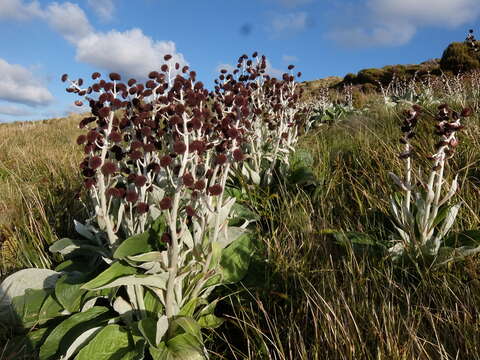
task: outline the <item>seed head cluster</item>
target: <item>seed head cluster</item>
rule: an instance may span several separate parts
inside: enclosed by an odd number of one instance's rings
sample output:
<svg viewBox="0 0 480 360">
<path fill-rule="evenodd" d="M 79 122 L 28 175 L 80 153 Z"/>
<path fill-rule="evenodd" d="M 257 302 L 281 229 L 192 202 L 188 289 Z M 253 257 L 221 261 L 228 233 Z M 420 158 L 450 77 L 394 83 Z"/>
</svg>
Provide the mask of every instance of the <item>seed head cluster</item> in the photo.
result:
<svg viewBox="0 0 480 360">
<path fill-rule="evenodd" d="M 255 53 L 251 57 L 242 54 L 234 71 L 221 70 L 213 91 L 207 90 L 197 78 L 196 72 L 173 62 L 171 54 L 164 57 L 165 63 L 150 73 L 144 82 L 131 78 L 123 82 L 120 74 L 111 72 L 105 80 L 99 72 L 92 73 L 93 84 L 84 87 L 82 79 L 72 80 L 65 73 L 61 79 L 69 84 L 66 92 L 78 94 L 90 108 L 91 115 L 82 119 L 78 126 L 86 131 L 77 138 L 77 144 L 83 147 L 85 157 L 80 165 L 85 179 L 85 185 L 92 193 L 102 211 L 108 213 L 120 208 L 115 202 L 123 203 L 126 209 L 121 222 L 115 229 L 120 229 L 128 235 L 141 231 L 145 224 L 145 217 L 153 209 L 170 210 L 177 195 L 181 198 L 178 212 L 190 216 L 206 214 L 212 197 L 222 196 L 228 174 L 246 161 L 259 162 L 254 156 L 266 156 L 262 151 L 266 144 L 274 144 L 271 151 L 280 158 L 295 141 L 301 116 L 297 104 L 300 93 L 295 86 L 295 75 L 291 75 L 292 64 L 280 80 L 268 75 L 266 58 Z"/>
</svg>

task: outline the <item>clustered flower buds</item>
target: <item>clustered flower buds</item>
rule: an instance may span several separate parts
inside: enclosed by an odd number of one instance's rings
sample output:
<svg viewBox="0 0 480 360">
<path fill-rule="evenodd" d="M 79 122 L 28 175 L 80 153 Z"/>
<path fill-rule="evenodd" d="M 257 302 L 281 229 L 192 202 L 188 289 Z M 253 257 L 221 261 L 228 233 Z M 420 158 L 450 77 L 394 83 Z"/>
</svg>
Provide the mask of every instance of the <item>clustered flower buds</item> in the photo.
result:
<svg viewBox="0 0 480 360">
<path fill-rule="evenodd" d="M 401 128 L 403 135 L 400 139 L 400 143 L 405 144 L 405 150 L 398 156 L 402 159 L 409 158 L 412 154 L 412 148 L 410 142 L 411 139 L 415 137 L 415 133 L 414 130 L 417 125 L 418 121 L 418 117 L 420 113 L 421 109 L 418 105 L 413 105 L 411 109 L 410 109 L 405 112 L 405 116 Z"/>
<path fill-rule="evenodd" d="M 301 76 L 300 72 L 295 75 L 290 73 L 294 66 L 290 64 L 288 73 L 284 73 L 281 80 L 272 77 L 267 74 L 267 64 L 265 56 L 260 56 L 255 51 L 250 59 L 246 54 L 240 57 L 234 70 L 230 72 L 223 69 L 215 83 L 215 100 L 213 110 L 218 113 L 222 111 L 225 115 L 221 121 L 224 133 L 231 139 L 241 138 L 243 146 L 233 151 L 233 159 L 238 162 L 245 160 L 248 167 L 258 174 L 262 174 L 265 182 L 269 181 L 273 168 L 278 160 L 288 164 L 288 155 L 293 149 L 298 137 L 298 130 L 304 118 L 298 101 L 301 95 L 301 91 L 297 89 L 295 78 Z M 262 162 L 269 158 L 269 165 L 267 169 L 262 168 Z"/>
<path fill-rule="evenodd" d="M 457 175 L 450 185 L 448 191 L 444 194 L 446 163 L 452 157 L 459 143 L 456 133 L 465 127 L 461 124 L 461 119 L 471 115 L 472 111 L 468 108 L 458 112 L 451 110 L 447 104 L 443 104 L 438 107 L 438 112 L 435 118 L 435 134 L 439 136 L 439 140 L 436 145 L 436 152 L 428 158 L 434 161 L 434 165 L 430 170 L 427 181 L 418 173 L 418 188 L 412 183 L 413 173 L 410 139 L 415 136 L 414 130 L 417 124 L 420 108 L 415 105 L 407 112 L 401 128 L 403 135 L 400 140 L 405 146 L 404 152 L 400 156 L 405 162 L 405 177 L 402 179 L 394 173 L 388 174 L 404 193 L 401 202 L 393 196 L 391 202 L 392 216 L 400 238 L 389 250 L 394 259 L 400 259 L 406 252 L 416 257 L 436 257 L 443 240 L 451 227 L 461 204 L 451 206 L 447 203 L 454 196 L 458 186 Z M 448 214 L 442 217 L 439 222 L 438 214 Z"/>
<path fill-rule="evenodd" d="M 255 53 L 251 60 L 246 54 L 240 57 L 236 69 L 231 73 L 225 70 L 221 71 L 214 90 L 210 93 L 196 77 L 196 73 L 186 66 L 181 69 L 178 64 L 173 64 L 170 55 L 165 56 L 165 62 L 158 71 L 150 72 L 145 83 L 131 78 L 123 82 L 120 74 L 110 73 L 105 80 L 99 72 L 92 73 L 93 84 L 84 88 L 82 79 L 71 81 L 65 73 L 61 80 L 70 82 L 66 91 L 80 95 L 91 108 L 91 116 L 84 117 L 79 126 L 87 131 L 78 137 L 77 144 L 83 146 L 85 157 L 81 164 L 86 186 L 89 190 L 95 203 L 97 222 L 107 234 L 112 246 L 119 236 L 123 238 L 143 232 L 160 211 L 171 212 L 181 223 L 193 215 L 209 217 L 222 196 L 229 174 L 235 169 L 241 169 L 247 161 L 257 172 L 268 157 L 272 164 L 270 171 L 277 160 L 288 161 L 288 154 L 296 140 L 300 116 L 297 104 L 300 95 L 296 88 L 295 75 L 284 73 L 281 81 L 266 74 L 266 58 Z"/>
<path fill-rule="evenodd" d="M 435 125 L 436 133 L 440 138 L 436 146 L 437 152 L 430 158 L 436 160 L 443 156 L 447 160 L 454 156 L 455 150 L 459 142 L 457 138 L 456 133 L 465 127 L 461 123 L 461 118 L 467 117 L 472 114 L 472 110 L 468 108 L 463 109 L 460 113 L 456 111 L 452 111 L 447 104 L 443 104 L 438 107 L 438 112 L 435 119 L 438 123 Z"/>
<path fill-rule="evenodd" d="M 473 33 L 474 33 L 474 29 L 470 29 L 466 37 L 465 42 L 470 46 L 472 50 L 476 52 L 480 50 L 480 48 Z"/>
<path fill-rule="evenodd" d="M 109 242 L 110 250 L 115 250 L 122 240 L 145 232 L 157 218 L 165 222 L 166 230 L 161 236 L 167 247 L 165 262 L 160 267 L 169 274 L 166 288 L 163 294 L 166 318 L 172 319 L 187 300 L 208 295 L 207 280 L 216 275 L 219 258 L 213 254 L 218 252 L 219 237 L 228 230 L 228 217 L 235 199 L 224 195 L 227 180 L 234 171 L 242 170 L 248 161 L 253 163 L 249 166 L 258 169 L 262 163 L 272 164 L 267 171 L 269 175 L 277 159 L 287 161 L 287 155 L 296 140 L 298 122 L 298 108 L 296 104 L 299 97 L 293 75 L 285 73 L 281 81 L 266 75 L 266 58 L 254 54 L 255 61 L 243 54 L 232 74 L 222 70 L 213 92 L 207 90 L 194 72 L 173 62 L 171 55 L 166 55 L 159 71 L 150 72 L 145 83 L 132 78 L 123 83 L 120 74 L 110 73 L 106 81 L 99 72 L 92 73 L 93 85 L 84 88 L 82 79 L 70 82 L 67 92 L 79 94 L 89 105 L 92 113 L 80 122 L 80 127 L 87 131 L 76 140 L 84 148 L 85 157 L 80 166 L 95 209 L 92 217 Z M 192 289 L 182 288 L 186 274 L 190 277 Z M 68 75 L 63 75 L 61 81 L 68 81 Z"/>
</svg>

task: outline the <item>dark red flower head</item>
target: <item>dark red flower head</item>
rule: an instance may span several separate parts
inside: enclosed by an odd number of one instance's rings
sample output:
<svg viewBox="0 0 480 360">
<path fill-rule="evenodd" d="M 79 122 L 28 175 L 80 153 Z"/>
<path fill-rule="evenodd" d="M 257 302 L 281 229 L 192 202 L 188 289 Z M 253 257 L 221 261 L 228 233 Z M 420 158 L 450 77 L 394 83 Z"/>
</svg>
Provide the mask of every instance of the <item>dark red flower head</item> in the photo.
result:
<svg viewBox="0 0 480 360">
<path fill-rule="evenodd" d="M 121 134 L 115 131 L 114 131 L 109 135 L 109 139 L 114 142 L 117 143 L 122 141 L 122 139 L 123 139 Z"/>
<path fill-rule="evenodd" d="M 102 173 L 107 176 L 113 174 L 118 170 L 116 164 L 112 162 L 105 162 L 101 169 Z"/>
<path fill-rule="evenodd" d="M 180 141 L 176 141 L 173 146 L 173 148 L 174 152 L 180 155 L 181 154 L 185 153 L 186 149 L 186 146 L 184 142 Z"/>
<path fill-rule="evenodd" d="M 76 141 L 78 145 L 81 145 L 85 143 L 87 139 L 85 135 L 80 135 L 77 139 Z"/>
<path fill-rule="evenodd" d="M 149 211 L 149 206 L 148 204 L 144 202 L 141 202 L 137 204 L 136 207 L 135 207 L 138 214 L 143 214 Z"/>
<path fill-rule="evenodd" d="M 135 203 L 138 199 L 139 195 L 138 194 L 135 190 L 127 190 L 125 195 L 128 202 Z"/>
<path fill-rule="evenodd" d="M 94 170 L 99 168 L 102 164 L 102 161 L 100 157 L 99 156 L 95 156 L 91 158 L 90 157 L 89 164 L 90 168 Z"/>
<path fill-rule="evenodd" d="M 244 155 L 242 151 L 238 148 L 233 151 L 233 156 L 234 160 L 239 162 L 243 160 L 244 159 Z"/>
<path fill-rule="evenodd" d="M 172 199 L 169 197 L 164 197 L 160 202 L 160 207 L 162 210 L 166 210 L 171 208 L 172 206 Z"/>
<path fill-rule="evenodd" d="M 133 151 L 132 151 L 129 156 L 130 158 L 131 159 L 135 161 L 136 160 L 138 160 L 142 158 L 142 152 L 141 152 L 137 150 Z"/>
<path fill-rule="evenodd" d="M 223 165 L 227 162 L 227 158 L 226 155 L 222 154 L 220 154 L 216 157 L 215 162 L 215 164 L 222 165 Z"/>
<path fill-rule="evenodd" d="M 204 180 L 199 180 L 195 183 L 194 187 L 195 189 L 200 191 L 204 190 L 204 189 L 206 185 Z"/>
<path fill-rule="evenodd" d="M 171 164 L 173 160 L 172 159 L 169 155 L 164 155 L 160 160 L 160 165 L 165 168 Z"/>
<path fill-rule="evenodd" d="M 221 194 L 223 189 L 222 188 L 219 184 L 216 184 L 208 188 L 208 193 L 209 191 L 210 195 L 217 196 Z"/>
<path fill-rule="evenodd" d="M 112 72 L 112 73 L 109 74 L 109 78 L 113 81 L 119 81 L 121 80 L 121 76 L 117 73 Z"/>
<path fill-rule="evenodd" d="M 145 176 L 141 175 L 137 176 L 136 175 L 134 182 L 136 186 L 141 187 L 145 185 L 147 181 L 147 178 Z"/>
<path fill-rule="evenodd" d="M 182 178 L 183 183 L 185 186 L 190 187 L 194 185 L 194 181 L 195 181 L 191 173 L 185 173 Z"/>
<path fill-rule="evenodd" d="M 196 212 L 194 208 L 190 206 L 186 206 L 186 211 L 187 215 L 192 217 L 197 215 Z"/>
<path fill-rule="evenodd" d="M 96 180 L 92 178 L 88 178 L 84 180 L 84 184 L 87 189 L 91 188 L 92 187 L 96 184 Z"/>
</svg>

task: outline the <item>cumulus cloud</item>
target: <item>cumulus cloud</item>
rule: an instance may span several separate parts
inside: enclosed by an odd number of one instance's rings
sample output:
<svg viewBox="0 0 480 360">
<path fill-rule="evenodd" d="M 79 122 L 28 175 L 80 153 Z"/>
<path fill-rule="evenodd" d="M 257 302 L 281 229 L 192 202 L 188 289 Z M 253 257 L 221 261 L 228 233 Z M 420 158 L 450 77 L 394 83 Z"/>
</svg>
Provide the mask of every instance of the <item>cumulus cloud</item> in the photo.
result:
<svg viewBox="0 0 480 360">
<path fill-rule="evenodd" d="M 84 12 L 77 4 L 67 2 L 60 4 L 55 2 L 50 4 L 49 4 L 43 13 L 43 16 L 52 28 L 61 34 L 65 39 L 74 44 L 78 43 L 83 38 L 87 36 L 93 32 L 93 29 Z"/>
<path fill-rule="evenodd" d="M 175 43 L 171 41 L 155 41 L 144 34 L 140 29 L 135 28 L 124 32 L 120 32 L 113 30 L 107 33 L 93 33 L 78 42 L 77 47 L 76 59 L 94 66 L 119 72 L 128 75 L 140 77 L 145 77 L 151 71 L 158 68 L 164 62 L 163 57 L 166 54 L 170 54 L 174 57 L 170 62 L 177 62 L 182 65 L 187 63 L 182 54 L 177 53 Z"/>
<path fill-rule="evenodd" d="M 173 57 L 172 63 L 178 62 L 183 66 L 186 62 L 182 54 L 177 53 L 175 42 L 169 41 L 156 41 L 143 33 L 141 29 L 135 28 L 122 32 L 114 30 L 107 32 L 100 32 L 95 30 L 89 21 L 83 9 L 76 4 L 69 2 L 50 2 L 45 8 L 41 9 L 37 1 L 25 3 L 20 0 L 0 0 L 0 16 L 22 18 L 37 16 L 45 21 L 76 48 L 76 60 L 86 63 L 100 69 L 119 72 L 129 76 L 144 77 L 151 71 L 160 67 L 164 63 L 163 56 L 170 53 Z M 114 10 L 113 0 L 89 0 L 90 5 L 96 9 L 100 16 L 106 17 L 111 16 Z"/>
<path fill-rule="evenodd" d="M 368 0 L 368 6 L 375 14 L 385 21 L 400 19 L 413 25 L 419 26 L 424 24 L 455 27 L 466 23 L 472 21 L 480 15 L 480 8 L 478 0 L 424 0 L 420 1 L 416 0 Z"/>
<path fill-rule="evenodd" d="M 0 104 L 0 114 L 3 115 L 7 115 L 15 117 L 30 116 L 32 116 L 34 113 L 28 110 L 18 106 L 12 105 L 4 105 Z"/>
<path fill-rule="evenodd" d="M 279 15 L 281 14 L 274 15 L 271 22 L 271 30 L 276 34 L 287 32 L 296 32 L 301 31 L 305 29 L 309 23 L 309 18 L 307 12 L 297 12 Z"/>
<path fill-rule="evenodd" d="M 144 34 L 141 29 L 135 28 L 122 32 L 114 30 L 107 32 L 99 32 L 94 30 L 85 13 L 78 5 L 66 2 L 61 4 L 51 3 L 44 12 L 44 17 L 51 26 L 76 47 L 76 60 L 104 70 L 118 72 L 128 76 L 146 77 L 149 72 L 160 67 L 164 63 L 163 56 L 170 53 L 173 57 L 172 62 L 177 62 L 184 66 L 186 62 L 182 54 L 177 53 L 175 42 L 169 41 L 156 41 Z M 99 9 L 103 9 L 104 15 L 110 14 L 113 10 L 113 2 L 103 0 L 94 0 Z"/>
<path fill-rule="evenodd" d="M 416 31 L 416 27 L 407 23 L 401 23 L 397 24 L 382 24 L 369 27 L 364 27 L 360 26 L 348 28 L 343 28 L 337 29 L 329 34 L 329 37 L 342 45 L 349 46 L 361 46 L 365 45 L 370 46 L 385 46 L 402 45 L 408 43 L 414 35 Z"/>
<path fill-rule="evenodd" d="M 409 42 L 419 28 L 424 26 L 447 27 L 454 27 L 463 25 L 474 20 L 480 16 L 480 7 L 477 0 L 363 0 L 361 4 L 352 7 L 352 3 L 344 3 L 344 13 L 348 13 L 349 8 L 355 15 L 355 20 L 347 16 L 340 26 L 336 26 L 327 36 L 346 46 L 391 46 L 402 45 Z"/>
<path fill-rule="evenodd" d="M 0 99 L 12 102 L 33 106 L 42 106 L 47 105 L 53 101 L 53 96 L 45 86 L 27 69 L 19 65 L 14 64 L 10 64 L 5 60 L 0 58 L 0 74 L 2 74 L 2 78 L 0 82 Z"/>
<path fill-rule="evenodd" d="M 111 20 L 113 16 L 115 8 L 113 0 L 87 0 L 88 5 L 102 20 L 107 21 Z"/>
<path fill-rule="evenodd" d="M 24 20 L 29 19 L 33 17 L 40 16 L 42 12 L 38 1 L 25 2 L 21 0 L 0 0 L 0 19 L 5 19 Z"/>
</svg>

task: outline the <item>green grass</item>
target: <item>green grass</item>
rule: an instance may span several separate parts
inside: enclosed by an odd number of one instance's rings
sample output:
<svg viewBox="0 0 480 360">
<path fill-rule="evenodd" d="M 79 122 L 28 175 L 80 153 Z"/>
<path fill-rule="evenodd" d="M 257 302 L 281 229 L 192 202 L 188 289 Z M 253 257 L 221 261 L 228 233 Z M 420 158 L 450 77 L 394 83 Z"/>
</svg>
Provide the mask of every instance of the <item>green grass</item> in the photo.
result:
<svg viewBox="0 0 480 360">
<path fill-rule="evenodd" d="M 371 97 L 368 113 L 353 115 L 334 125 L 322 127 L 302 138 L 299 148 L 307 149 L 314 158 L 313 171 L 319 182 L 314 192 L 281 187 L 276 191 L 252 190 L 247 201 L 263 216 L 258 225 L 258 251 L 253 259 L 249 274 L 241 285 L 220 291 L 220 295 L 235 292 L 220 303 L 218 312 L 226 318 L 225 324 L 214 332 L 206 333 L 213 359 L 480 359 L 480 260 L 477 256 L 436 271 L 395 268 L 383 255 L 342 248 L 334 243 L 329 231 L 361 231 L 369 234 L 379 242 L 386 243 L 393 230 L 387 216 L 388 198 L 395 189 L 388 176 L 388 171 L 401 173 L 402 165 L 397 156 L 400 150 L 398 126 L 402 111 L 387 110 Z M 59 238 L 72 233 L 72 221 L 86 216 L 75 197 L 81 186 L 78 168 L 82 155 L 74 141 L 79 132 L 76 126 L 77 119 L 69 118 L 30 125 L 16 124 L 0 126 L 0 238 L 2 242 L 0 268 L 3 274 L 28 266 L 49 266 L 54 260 L 48 254 L 47 245 Z M 454 229 L 480 229 L 480 117 L 476 115 L 468 120 L 456 156 L 449 166 L 449 174 L 460 172 L 461 188 L 458 197 L 464 202 Z M 429 139 L 426 131 L 433 123 L 420 124 L 419 138 L 428 144 L 417 148 L 418 160 L 426 166 L 429 162 L 422 159 L 432 151 L 433 139 Z M 9 354 L 3 354 L 0 346 L 0 359 L 9 359 Z M 433 106 L 426 112 L 436 112 Z"/>
</svg>

